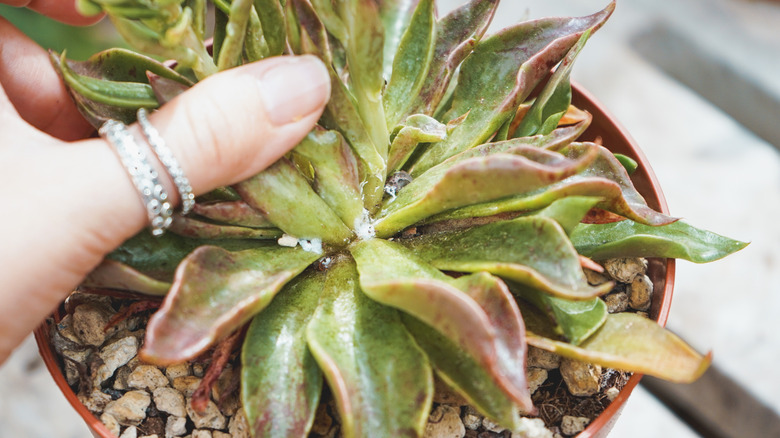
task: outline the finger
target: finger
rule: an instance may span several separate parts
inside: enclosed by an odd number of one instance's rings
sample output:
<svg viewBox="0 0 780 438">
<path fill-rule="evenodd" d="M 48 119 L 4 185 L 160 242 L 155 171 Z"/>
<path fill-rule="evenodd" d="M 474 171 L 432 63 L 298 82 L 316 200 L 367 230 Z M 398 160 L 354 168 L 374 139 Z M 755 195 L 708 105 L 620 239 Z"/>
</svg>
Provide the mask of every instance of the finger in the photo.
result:
<svg viewBox="0 0 780 438">
<path fill-rule="evenodd" d="M 53 136 L 66 140 L 73 140 L 82 138 L 93 130 L 80 114 L 59 77 L 52 66 L 46 51 L 28 38 L 1 16 L 0 18 L 0 80 L 8 98 L 23 119 L 35 127 Z"/>
<path fill-rule="evenodd" d="M 275 161 L 295 145 L 309 132 L 320 116 L 330 94 L 330 80 L 328 72 L 320 60 L 312 56 L 289 57 L 285 56 L 269 59 L 230 70 L 209 78 L 164 106 L 150 117 L 151 121 L 177 156 L 196 194 L 241 181 L 260 171 Z"/>
<path fill-rule="evenodd" d="M 81 15 L 76 8 L 76 0 L 32 0 L 26 5 L 31 9 L 36 11 L 49 17 L 67 24 L 80 26 L 93 24 L 99 21 L 103 15 L 90 16 L 88 17 Z"/>
</svg>

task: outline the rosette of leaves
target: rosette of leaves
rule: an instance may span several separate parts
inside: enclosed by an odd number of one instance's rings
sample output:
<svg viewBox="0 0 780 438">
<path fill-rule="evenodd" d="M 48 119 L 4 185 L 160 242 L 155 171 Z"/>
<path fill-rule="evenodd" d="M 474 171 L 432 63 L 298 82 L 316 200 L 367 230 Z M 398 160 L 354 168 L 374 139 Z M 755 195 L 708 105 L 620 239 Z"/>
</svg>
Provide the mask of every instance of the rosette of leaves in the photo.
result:
<svg viewBox="0 0 780 438">
<path fill-rule="evenodd" d="M 745 245 L 691 226 L 650 208 L 631 183 L 628 157 L 617 157 L 602 145 L 576 141 L 590 123 L 587 116 L 567 126 L 561 120 L 570 108 L 569 69 L 586 41 L 611 15 L 615 3 L 588 17 L 536 19 L 485 35 L 499 0 L 473 0 L 439 18 L 433 0 L 214 0 L 213 52 L 205 50 L 207 2 L 200 0 L 85 0 L 83 10 L 106 12 L 127 40 L 142 50 L 178 61 L 174 68 L 133 52 L 112 49 L 79 64 L 53 53 L 52 58 L 85 116 L 97 126 L 109 118 L 132 122 L 137 108 L 156 108 L 215 71 L 271 56 L 308 53 L 320 57 L 330 69 L 333 95 L 318 126 L 290 153 L 259 175 L 200 197 L 193 215 L 176 218 L 169 234 L 156 239 L 143 232 L 124 244 L 85 280 L 84 285 L 166 296 L 161 307 L 149 322 L 142 357 L 159 365 L 187 361 L 248 324 L 242 348 L 242 402 L 254 437 L 307 436 L 325 382 L 336 400 L 345 436 L 420 436 L 431 408 L 434 373 L 486 415 L 509 429 L 517 428 L 520 414 L 534 412 L 526 379 L 525 358 L 528 345 L 609 367 L 649 374 L 686 383 L 700 375 L 710 361 L 651 320 L 629 313 L 609 316 L 600 297 L 614 285 L 589 286 L 581 266 L 594 266 L 586 257 L 675 257 L 701 262 L 716 260 Z"/>
</svg>

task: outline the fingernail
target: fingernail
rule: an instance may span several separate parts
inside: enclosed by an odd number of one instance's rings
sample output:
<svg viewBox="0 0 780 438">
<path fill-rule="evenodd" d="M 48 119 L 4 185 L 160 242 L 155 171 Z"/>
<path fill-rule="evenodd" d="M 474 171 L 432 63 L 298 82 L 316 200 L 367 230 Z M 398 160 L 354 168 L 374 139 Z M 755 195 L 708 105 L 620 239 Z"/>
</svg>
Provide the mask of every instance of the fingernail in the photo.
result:
<svg viewBox="0 0 780 438">
<path fill-rule="evenodd" d="M 328 101 L 330 94 L 330 79 L 328 71 L 322 62 L 315 56 L 282 57 L 275 60 L 276 64 L 262 72 L 260 78 L 262 95 L 269 118 L 273 124 L 279 126 L 297 121 L 319 109 Z"/>
</svg>

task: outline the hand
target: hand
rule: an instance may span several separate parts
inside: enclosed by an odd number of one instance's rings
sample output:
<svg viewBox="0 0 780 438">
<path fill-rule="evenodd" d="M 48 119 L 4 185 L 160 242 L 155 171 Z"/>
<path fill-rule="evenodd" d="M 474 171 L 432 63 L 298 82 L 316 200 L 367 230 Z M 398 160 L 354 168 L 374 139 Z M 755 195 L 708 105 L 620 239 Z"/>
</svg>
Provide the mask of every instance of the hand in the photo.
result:
<svg viewBox="0 0 780 438">
<path fill-rule="evenodd" d="M 146 213 L 134 186 L 111 146 L 101 139 L 88 139 L 67 143 L 59 139 L 78 139 L 92 131 L 80 117 L 51 65 L 45 52 L 0 17 L 0 201 L 0 355 L 1 364 L 11 352 L 108 253 L 147 225 Z M 149 117 L 178 159 L 197 195 L 221 186 L 239 182 L 267 167 L 300 141 L 316 123 L 330 94 L 330 79 L 324 66 L 316 57 L 276 57 L 236 68 L 206 79 Z M 170 195 L 178 193 L 169 179 L 166 185 Z"/>
</svg>

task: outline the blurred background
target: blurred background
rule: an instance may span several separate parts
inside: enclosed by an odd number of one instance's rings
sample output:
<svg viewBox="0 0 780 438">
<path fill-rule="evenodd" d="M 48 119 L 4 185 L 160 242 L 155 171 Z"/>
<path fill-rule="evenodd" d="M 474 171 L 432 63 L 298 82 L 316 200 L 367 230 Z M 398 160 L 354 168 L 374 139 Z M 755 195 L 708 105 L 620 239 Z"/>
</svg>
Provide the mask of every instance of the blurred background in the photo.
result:
<svg viewBox="0 0 780 438">
<path fill-rule="evenodd" d="M 647 155 L 664 189 L 672 214 L 706 229 L 751 243 L 748 248 L 724 260 L 705 265 L 678 262 L 674 301 L 668 326 L 702 352 L 713 350 L 716 372 L 699 385 L 679 388 L 680 394 L 672 395 L 684 407 L 704 410 L 690 427 L 641 385 L 633 394 L 611 436 L 619 438 L 780 436 L 776 415 L 780 409 L 780 332 L 777 324 L 780 305 L 780 77 L 780 2 L 749 0 L 621 0 L 611 21 L 591 39 L 578 60 L 572 77 L 595 95 L 627 127 Z M 0 438 L 87 438 L 89 431 L 55 387 L 37 353 L 31 337 L 0 370 Z M 79 31 L 50 21 L 25 10 L 0 6 L 0 13 L 45 47 L 68 51 L 69 58 L 82 59 L 103 48 L 120 44 L 107 22 Z M 495 18 L 494 29 L 525 19 L 553 15 L 587 15 L 606 6 L 607 0 L 505 0 Z M 440 0 L 440 11 L 449 10 L 461 0 Z M 668 394 L 666 389 L 647 384 L 656 393 Z"/>
</svg>

